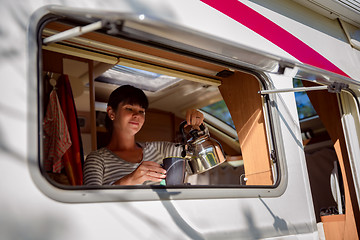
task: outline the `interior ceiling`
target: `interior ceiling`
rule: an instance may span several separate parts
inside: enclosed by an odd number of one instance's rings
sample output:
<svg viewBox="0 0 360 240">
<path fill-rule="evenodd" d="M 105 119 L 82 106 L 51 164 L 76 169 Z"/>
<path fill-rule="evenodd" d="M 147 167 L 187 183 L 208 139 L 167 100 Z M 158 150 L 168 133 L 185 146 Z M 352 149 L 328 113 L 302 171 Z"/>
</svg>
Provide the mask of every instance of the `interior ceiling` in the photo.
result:
<svg viewBox="0 0 360 240">
<path fill-rule="evenodd" d="M 159 65 L 166 68 L 176 69 L 182 71 L 201 75 L 216 78 L 216 74 L 226 69 L 225 67 L 210 63 L 205 61 L 171 52 L 157 48 L 145 45 L 119 38 L 97 32 L 91 32 L 82 35 L 78 38 L 74 38 L 63 41 L 64 44 L 83 48 L 99 52 L 117 57 L 118 59 L 127 58 L 141 62 L 145 61 L 150 64 Z M 76 27 L 57 22 L 53 22 L 46 25 L 43 35 L 45 37 L 49 36 L 51 31 L 60 32 Z M 91 42 L 96 43 L 92 46 Z M 85 38 L 85 42 L 81 40 Z"/>
<path fill-rule="evenodd" d="M 220 80 L 216 75 L 217 73 L 227 69 L 223 66 L 218 65 L 201 60 L 163 50 L 96 32 L 80 35 L 82 43 L 73 38 L 60 42 L 60 44 L 65 44 L 72 47 L 85 49 L 98 52 L 105 54 L 114 56 L 118 59 L 125 58 L 158 66 L 197 75 L 203 77 L 207 77 Z M 222 99 L 219 91 L 216 85 L 207 84 L 203 82 L 199 82 L 186 80 L 182 81 L 154 93 L 150 92 L 145 92 L 149 99 L 151 108 L 159 109 L 171 112 L 178 116 L 183 117 L 185 110 L 191 108 L 199 108 L 205 106 Z M 67 64 L 68 75 L 73 75 L 82 82 L 85 87 L 88 83 L 87 67 L 83 67 L 83 63 L 76 64 L 76 60 Z M 107 102 L 108 96 L 118 85 L 95 82 L 95 100 L 98 102 Z M 76 26 L 71 26 L 56 22 L 52 22 L 47 25 L 43 33 L 43 37 L 49 36 L 49 32 L 54 31 L 59 32 L 67 30 Z M 77 97 L 77 105 L 85 105 L 78 107 L 84 111 L 88 106 L 89 92 L 86 86 L 86 88 L 81 96 Z M 94 62 L 94 76 L 95 78 L 108 69 L 113 65 L 99 62 Z M 85 45 L 85 41 L 105 44 L 103 48 L 95 47 L 91 44 Z M 112 51 L 111 46 L 116 47 Z M 122 49 L 119 52 L 117 48 Z"/>
</svg>

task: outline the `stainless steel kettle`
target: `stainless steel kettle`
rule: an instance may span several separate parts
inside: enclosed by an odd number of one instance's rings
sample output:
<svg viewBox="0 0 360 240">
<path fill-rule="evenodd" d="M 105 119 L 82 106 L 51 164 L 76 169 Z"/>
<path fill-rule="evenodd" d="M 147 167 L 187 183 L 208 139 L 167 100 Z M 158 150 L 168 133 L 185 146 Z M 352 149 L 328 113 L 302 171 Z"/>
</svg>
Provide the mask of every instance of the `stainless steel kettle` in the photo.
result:
<svg viewBox="0 0 360 240">
<path fill-rule="evenodd" d="M 200 130 L 196 129 L 190 130 L 186 135 L 184 128 L 186 124 L 186 121 L 183 121 L 179 127 L 180 132 L 182 135 L 182 139 L 181 143 L 183 147 L 182 157 L 188 160 L 188 165 L 190 168 L 190 174 L 195 174 L 202 173 L 222 163 L 226 160 L 225 154 L 221 145 L 218 141 L 212 138 L 203 124 L 200 125 Z M 190 137 L 187 140 L 187 134 Z"/>
</svg>

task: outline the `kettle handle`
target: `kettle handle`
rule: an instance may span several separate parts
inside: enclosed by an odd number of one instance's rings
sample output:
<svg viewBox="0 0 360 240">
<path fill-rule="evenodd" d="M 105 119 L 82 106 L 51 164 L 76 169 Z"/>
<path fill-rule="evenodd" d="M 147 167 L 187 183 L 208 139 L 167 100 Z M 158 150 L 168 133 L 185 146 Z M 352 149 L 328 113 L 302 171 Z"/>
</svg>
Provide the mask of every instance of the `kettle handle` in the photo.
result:
<svg viewBox="0 0 360 240">
<path fill-rule="evenodd" d="M 186 156 L 186 151 L 185 147 L 187 140 L 186 135 L 184 130 L 185 126 L 187 123 L 186 119 L 185 121 L 181 122 L 179 126 L 179 130 L 181 134 L 181 144 L 183 149 L 181 153 L 181 156 L 184 157 Z M 201 131 L 204 131 L 206 129 L 204 124 L 202 123 L 199 127 Z"/>
<path fill-rule="evenodd" d="M 184 128 L 187 123 L 187 121 L 183 121 L 179 126 L 179 130 L 181 134 L 181 141 L 182 149 L 181 156 L 184 158 L 186 155 L 185 144 L 186 146 L 186 136 L 184 130 Z"/>
<path fill-rule="evenodd" d="M 186 119 L 185 121 L 181 122 L 179 126 L 179 130 L 181 134 L 181 144 L 185 145 L 186 143 L 186 135 L 184 131 L 184 128 L 187 123 Z"/>
<path fill-rule="evenodd" d="M 179 126 L 179 130 L 181 134 L 182 137 L 181 142 L 183 145 L 186 144 L 186 135 L 184 129 L 184 128 L 187 123 L 186 119 L 185 121 L 181 122 Z M 206 128 L 204 124 L 202 123 L 199 127 L 201 131 L 204 131 Z"/>
</svg>

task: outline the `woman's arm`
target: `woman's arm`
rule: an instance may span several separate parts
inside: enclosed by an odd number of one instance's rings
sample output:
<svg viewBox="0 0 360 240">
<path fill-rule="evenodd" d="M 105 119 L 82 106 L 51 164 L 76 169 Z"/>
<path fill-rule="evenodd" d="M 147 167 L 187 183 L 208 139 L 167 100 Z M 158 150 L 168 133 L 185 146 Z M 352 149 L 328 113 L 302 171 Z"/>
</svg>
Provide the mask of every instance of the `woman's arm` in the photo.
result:
<svg viewBox="0 0 360 240">
<path fill-rule="evenodd" d="M 123 177 L 114 183 L 114 185 L 135 185 L 142 184 L 146 181 L 159 182 L 166 177 L 166 170 L 161 167 L 158 163 L 151 161 L 143 161 L 136 169 L 136 170 L 131 173 L 130 174 Z"/>
<path fill-rule="evenodd" d="M 84 185 L 93 185 L 98 186 L 103 184 L 104 161 L 100 155 L 95 153 L 90 153 L 86 159 L 84 163 L 84 168 L 83 175 Z"/>
<path fill-rule="evenodd" d="M 114 185 L 135 185 L 142 184 L 147 181 L 158 182 L 166 178 L 166 171 L 160 165 L 160 164 L 153 161 L 143 161 L 138 167 L 135 171 L 130 174 L 123 177 L 115 182 Z M 195 109 L 191 109 L 187 111 L 186 116 L 187 126 L 191 126 L 195 128 L 199 129 L 199 126 L 203 123 L 204 117 L 202 113 Z M 170 155 L 169 153 L 180 156 L 181 148 L 175 147 L 175 144 L 171 143 L 163 142 L 152 143 L 157 146 L 159 153 L 164 156 Z M 158 146 L 159 144 L 162 146 Z"/>
</svg>

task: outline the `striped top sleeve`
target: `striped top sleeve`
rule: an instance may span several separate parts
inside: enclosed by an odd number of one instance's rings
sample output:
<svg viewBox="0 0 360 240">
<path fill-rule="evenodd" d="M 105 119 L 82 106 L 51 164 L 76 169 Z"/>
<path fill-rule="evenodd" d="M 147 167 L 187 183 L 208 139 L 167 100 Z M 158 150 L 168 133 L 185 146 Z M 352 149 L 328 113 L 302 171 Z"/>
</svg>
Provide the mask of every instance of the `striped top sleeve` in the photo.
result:
<svg viewBox="0 0 360 240">
<path fill-rule="evenodd" d="M 110 185 L 125 176 L 133 172 L 141 163 L 131 163 L 124 160 L 120 158 L 107 148 L 102 148 L 93 152 L 88 155 L 84 164 L 84 184 L 87 185 L 99 186 L 100 185 Z M 163 158 L 168 157 L 181 156 L 181 152 L 182 148 L 177 146 L 173 143 L 169 142 L 147 142 L 143 144 L 139 144 L 143 149 L 143 157 L 142 161 L 153 161 L 161 164 Z"/>
</svg>

